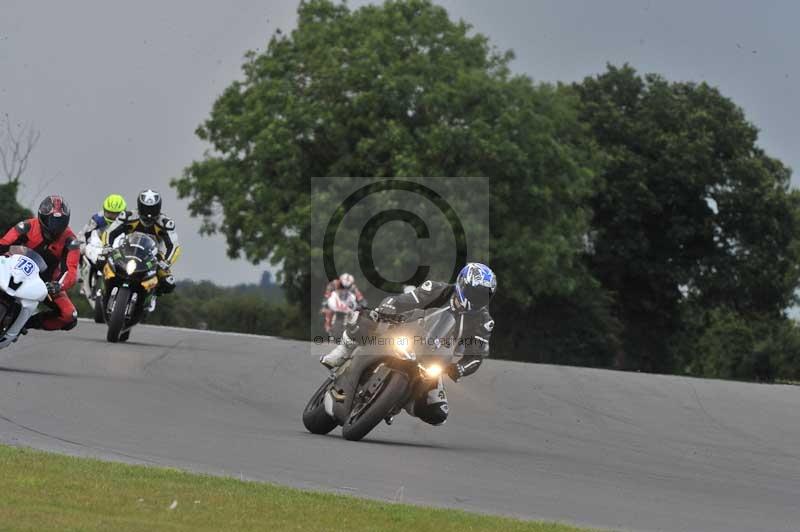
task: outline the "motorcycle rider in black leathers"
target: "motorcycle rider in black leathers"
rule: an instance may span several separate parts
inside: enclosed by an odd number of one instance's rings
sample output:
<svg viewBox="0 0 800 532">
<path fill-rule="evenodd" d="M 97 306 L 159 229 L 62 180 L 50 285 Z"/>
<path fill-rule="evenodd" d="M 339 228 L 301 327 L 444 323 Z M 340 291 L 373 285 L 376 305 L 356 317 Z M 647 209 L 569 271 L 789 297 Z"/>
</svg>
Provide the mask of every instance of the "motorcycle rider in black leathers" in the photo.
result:
<svg viewBox="0 0 800 532">
<path fill-rule="evenodd" d="M 112 245 L 119 236 L 136 232 L 148 234 L 154 238 L 159 247 L 158 260 L 157 266 L 159 283 L 156 288 L 156 295 L 161 296 L 173 292 L 176 286 L 171 270 L 181 253 L 181 249 L 175 229 L 175 221 L 161 213 L 162 199 L 159 193 L 150 188 L 141 192 L 137 199 L 137 215 L 130 215 L 126 212 L 122 212 L 103 235 L 104 244 Z"/>
<path fill-rule="evenodd" d="M 342 343 L 320 359 L 321 363 L 330 369 L 338 367 L 351 357 L 358 344 L 357 338 L 364 338 L 373 333 L 377 327 L 377 313 L 396 315 L 415 309 L 449 308 L 456 320 L 455 338 L 461 358 L 445 370 L 453 382 L 476 372 L 489 352 L 489 341 L 494 324 L 487 307 L 497 288 L 497 280 L 491 269 L 481 263 L 468 263 L 459 273 L 455 284 L 433 281 L 429 280 L 411 291 L 384 299 L 374 313 L 360 312 L 354 322 L 349 325 L 342 338 Z M 405 408 L 409 413 L 432 425 L 439 425 L 445 422 L 448 415 L 448 403 L 441 376 L 431 387 L 428 393 Z"/>
</svg>

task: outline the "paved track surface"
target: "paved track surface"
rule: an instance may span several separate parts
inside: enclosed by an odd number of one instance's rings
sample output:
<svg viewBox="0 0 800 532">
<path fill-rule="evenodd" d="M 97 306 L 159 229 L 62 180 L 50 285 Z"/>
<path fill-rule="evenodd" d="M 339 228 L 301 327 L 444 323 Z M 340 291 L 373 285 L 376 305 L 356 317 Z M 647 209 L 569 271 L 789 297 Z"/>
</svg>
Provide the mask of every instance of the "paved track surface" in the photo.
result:
<svg viewBox="0 0 800 532">
<path fill-rule="evenodd" d="M 83 455 L 182 468 L 378 498 L 628 530 L 703 531 L 800 531 L 800 387 L 759 385 L 491 361 L 475 376 L 448 387 L 452 414 L 446 426 L 433 428 L 403 414 L 392 427 L 382 425 L 361 443 L 342 441 L 338 429 L 324 438 L 306 433 L 299 418 L 306 400 L 325 375 L 316 360 L 321 347 L 278 339 L 142 326 L 134 330 L 130 344 L 106 344 L 104 328 L 83 321 L 72 333 L 32 333 L 16 346 L 0 352 L 0 441 Z"/>
</svg>

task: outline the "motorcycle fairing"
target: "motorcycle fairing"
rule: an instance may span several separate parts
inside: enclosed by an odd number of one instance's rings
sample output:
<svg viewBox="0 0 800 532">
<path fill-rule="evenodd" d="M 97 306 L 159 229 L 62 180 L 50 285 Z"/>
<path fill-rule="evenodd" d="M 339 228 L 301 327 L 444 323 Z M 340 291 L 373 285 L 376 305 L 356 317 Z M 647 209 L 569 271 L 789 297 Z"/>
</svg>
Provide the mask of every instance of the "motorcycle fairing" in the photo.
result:
<svg viewBox="0 0 800 532">
<path fill-rule="evenodd" d="M 47 287 L 39 276 L 39 267 L 35 261 L 23 255 L 14 254 L 8 257 L 0 257 L 0 289 L 20 305 L 20 309 L 14 321 L 9 326 L 4 335 L 0 340 L 0 348 L 6 347 L 17 337 L 27 321 L 35 311 L 39 303 L 47 297 Z"/>
</svg>

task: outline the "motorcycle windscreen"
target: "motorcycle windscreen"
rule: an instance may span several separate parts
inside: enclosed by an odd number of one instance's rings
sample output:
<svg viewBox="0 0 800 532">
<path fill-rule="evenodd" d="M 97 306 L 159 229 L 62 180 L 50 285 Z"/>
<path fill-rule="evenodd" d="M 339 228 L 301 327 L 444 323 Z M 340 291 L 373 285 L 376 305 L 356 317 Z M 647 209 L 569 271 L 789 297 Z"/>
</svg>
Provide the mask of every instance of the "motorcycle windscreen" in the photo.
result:
<svg viewBox="0 0 800 532">
<path fill-rule="evenodd" d="M 430 356 L 452 356 L 455 350 L 458 338 L 455 337 L 456 319 L 448 307 L 443 309 L 436 309 L 426 310 L 421 325 L 425 338 L 425 349 L 419 354 Z"/>
<path fill-rule="evenodd" d="M 47 270 L 47 265 L 44 259 L 35 251 L 31 249 L 24 246 L 11 246 L 9 249 L 9 255 L 19 255 L 24 256 L 34 262 L 38 268 L 39 273 L 43 272 Z"/>
<path fill-rule="evenodd" d="M 157 245 L 152 237 L 144 233 L 134 232 L 127 237 L 120 247 L 124 255 L 136 257 L 140 259 L 144 259 L 155 256 L 157 252 Z"/>
</svg>

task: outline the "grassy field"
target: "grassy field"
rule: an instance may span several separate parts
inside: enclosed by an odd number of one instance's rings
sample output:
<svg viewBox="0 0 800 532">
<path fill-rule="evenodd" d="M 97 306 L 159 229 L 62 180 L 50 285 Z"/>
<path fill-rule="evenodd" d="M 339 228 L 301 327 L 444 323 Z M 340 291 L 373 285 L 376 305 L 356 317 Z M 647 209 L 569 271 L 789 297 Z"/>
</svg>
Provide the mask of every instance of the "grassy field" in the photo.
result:
<svg viewBox="0 0 800 532">
<path fill-rule="evenodd" d="M 556 524 L 527 522 L 450 510 L 434 509 L 364 500 L 351 497 L 303 491 L 266 484 L 187 473 L 169 469 L 136 466 L 82 459 L 18 448 L 0 446 L 0 531 L 220 531 L 365 531 L 459 531 L 577 532 L 581 529 Z"/>
</svg>

